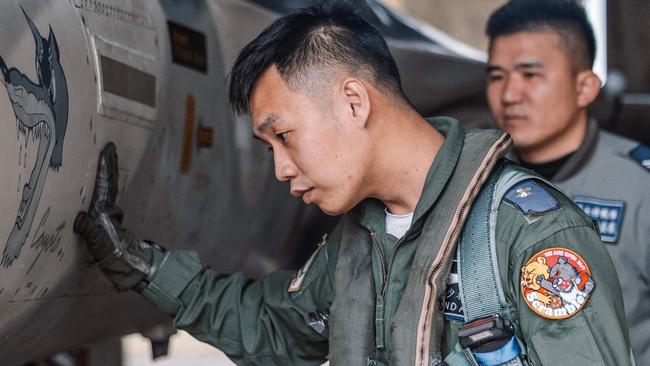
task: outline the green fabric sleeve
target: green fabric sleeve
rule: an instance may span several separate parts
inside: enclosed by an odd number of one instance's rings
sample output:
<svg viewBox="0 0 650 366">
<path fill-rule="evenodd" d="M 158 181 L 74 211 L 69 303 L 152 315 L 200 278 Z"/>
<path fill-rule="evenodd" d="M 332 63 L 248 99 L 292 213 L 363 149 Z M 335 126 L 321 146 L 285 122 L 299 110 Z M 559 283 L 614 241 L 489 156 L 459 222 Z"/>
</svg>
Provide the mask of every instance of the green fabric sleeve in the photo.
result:
<svg viewBox="0 0 650 366">
<path fill-rule="evenodd" d="M 338 248 L 335 231 L 325 245 L 319 249 L 309 268 L 299 291 L 289 293 L 287 289 L 294 272 L 286 271 L 273 272 L 257 282 L 248 278 L 243 273 L 222 274 L 201 265 L 196 255 L 190 255 L 182 251 L 170 251 L 158 268 L 148 287 L 143 291 L 143 295 L 174 317 L 174 324 L 177 328 L 185 330 L 200 340 L 213 345 L 220 349 L 239 365 L 319 365 L 326 361 L 328 350 L 327 333 L 319 332 L 307 324 L 306 316 L 314 313 L 327 315 L 334 296 L 332 278 L 335 267 Z"/>
<path fill-rule="evenodd" d="M 508 261 L 500 261 L 499 266 L 506 295 L 519 334 L 526 346 L 526 352 L 530 361 L 536 366 L 567 365 L 630 365 L 629 338 L 625 320 L 622 296 L 617 274 L 607 251 L 592 223 L 569 199 L 551 189 L 562 207 L 540 217 L 530 218 L 505 202 L 499 209 L 498 223 L 508 223 L 497 227 L 497 245 L 499 258 L 508 258 Z M 588 266 L 595 285 L 588 301 L 577 314 L 565 319 L 553 320 L 541 316 L 529 308 L 521 289 L 522 268 L 538 253 L 546 249 L 555 247 L 566 248 L 581 256 Z"/>
<path fill-rule="evenodd" d="M 158 250 L 153 250 L 153 256 L 152 269 L 153 277 L 147 279 L 149 283 L 142 292 L 142 295 L 150 301 L 157 305 L 165 312 L 173 317 L 183 305 L 179 298 L 191 282 L 195 278 L 205 270 L 196 252 L 180 250 L 162 252 Z"/>
</svg>

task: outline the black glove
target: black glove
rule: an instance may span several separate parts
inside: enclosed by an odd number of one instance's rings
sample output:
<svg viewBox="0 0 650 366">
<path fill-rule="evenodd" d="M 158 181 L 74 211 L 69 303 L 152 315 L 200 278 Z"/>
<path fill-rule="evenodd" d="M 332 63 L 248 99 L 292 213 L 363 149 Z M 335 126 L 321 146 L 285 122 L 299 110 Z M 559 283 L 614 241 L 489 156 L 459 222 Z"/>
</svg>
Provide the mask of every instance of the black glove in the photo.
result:
<svg viewBox="0 0 650 366">
<path fill-rule="evenodd" d="M 100 153 L 94 190 L 92 198 L 88 212 L 79 211 L 74 223 L 74 231 L 86 239 L 89 250 L 103 272 L 119 291 L 125 291 L 132 288 L 140 292 L 146 285 L 145 280 L 146 276 L 150 274 L 153 260 L 153 248 L 151 244 L 137 239 L 131 232 L 121 227 L 123 215 L 121 209 L 114 203 L 117 193 L 118 171 L 117 156 L 114 143 L 108 143 Z"/>
</svg>

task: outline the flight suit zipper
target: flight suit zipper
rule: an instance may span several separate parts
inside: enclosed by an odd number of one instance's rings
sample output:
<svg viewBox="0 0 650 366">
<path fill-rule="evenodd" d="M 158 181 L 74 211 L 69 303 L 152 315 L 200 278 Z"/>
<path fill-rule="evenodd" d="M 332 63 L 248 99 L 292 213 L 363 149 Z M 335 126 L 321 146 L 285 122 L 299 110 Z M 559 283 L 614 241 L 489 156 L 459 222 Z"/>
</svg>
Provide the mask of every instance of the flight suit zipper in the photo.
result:
<svg viewBox="0 0 650 366">
<path fill-rule="evenodd" d="M 378 252 L 382 273 L 382 281 L 379 292 L 376 297 L 375 316 L 375 346 L 377 350 L 383 351 L 385 348 L 385 321 L 384 317 L 385 313 L 385 298 L 389 275 L 396 252 L 401 243 L 403 242 L 404 236 L 397 241 L 393 248 L 390 262 L 387 266 L 385 255 L 375 232 L 371 232 L 370 234 L 373 247 Z"/>
<path fill-rule="evenodd" d="M 452 244 L 457 241 L 463 226 L 459 224 L 467 215 L 473 199 L 478 193 L 483 183 L 488 177 L 492 167 L 496 164 L 501 152 L 508 148 L 510 144 L 509 136 L 504 134 L 492 147 L 480 165 L 465 193 L 462 203 L 458 207 L 450 228 L 442 245 L 442 255 L 437 256 L 431 266 L 427 275 L 427 288 L 425 292 L 424 307 L 421 317 L 420 328 L 418 336 L 416 365 L 421 366 L 429 366 L 429 361 L 427 358 L 432 325 L 432 316 L 436 300 L 437 289 L 436 281 L 442 267 L 448 261 L 452 251 L 456 247 Z"/>
<path fill-rule="evenodd" d="M 385 349 L 384 338 L 383 319 L 384 315 L 384 300 L 383 295 L 388 273 L 384 253 L 380 246 L 375 232 L 371 232 L 370 235 L 373 248 L 377 251 L 379 257 L 382 274 L 382 282 L 379 291 L 376 296 L 375 307 L 375 349 L 382 351 Z"/>
</svg>

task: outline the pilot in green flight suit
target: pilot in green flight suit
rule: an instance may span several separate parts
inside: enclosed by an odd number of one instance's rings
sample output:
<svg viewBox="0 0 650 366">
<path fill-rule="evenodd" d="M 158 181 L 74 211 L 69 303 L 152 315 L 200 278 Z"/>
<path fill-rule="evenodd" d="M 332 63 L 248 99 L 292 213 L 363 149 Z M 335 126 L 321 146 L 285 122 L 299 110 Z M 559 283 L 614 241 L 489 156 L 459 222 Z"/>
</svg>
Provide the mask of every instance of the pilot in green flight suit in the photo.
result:
<svg viewBox="0 0 650 366">
<path fill-rule="evenodd" d="M 114 145 L 107 146 L 100 156 L 95 192 L 89 211 L 78 214 L 74 229 L 84 237 L 101 269 L 119 290 L 134 289 L 172 316 L 176 326 L 221 349 L 239 364 L 272 365 L 318 365 L 328 359 L 332 365 L 522 365 L 632 365 L 619 284 L 609 256 L 590 220 L 568 198 L 538 178 L 502 160 L 511 140 L 496 130 L 465 131 L 451 118 L 422 119 L 403 96 L 396 66 L 379 33 L 342 3 L 332 3 L 280 18 L 242 50 L 231 75 L 230 95 L 235 111 L 251 113 L 254 133 L 273 150 L 277 179 L 291 182 L 291 193 L 331 214 L 343 214 L 339 223 L 298 273 L 275 272 L 256 282 L 240 274 L 223 274 L 203 266 L 195 252 L 165 249 L 140 239 L 120 226 L 121 212 L 116 205 L 117 158 Z M 494 272 L 505 305 L 498 315 L 474 310 L 487 296 L 481 283 L 472 288 L 470 279 Z M 410 218 L 402 230 L 387 229 L 390 215 Z M 488 216 L 476 220 L 477 205 L 489 202 Z M 466 246 L 480 252 L 489 245 L 495 249 L 489 256 L 474 255 Z M 467 319 L 461 307 L 471 314 L 485 314 L 479 319 Z M 494 259 L 495 266 L 473 265 Z"/>
</svg>

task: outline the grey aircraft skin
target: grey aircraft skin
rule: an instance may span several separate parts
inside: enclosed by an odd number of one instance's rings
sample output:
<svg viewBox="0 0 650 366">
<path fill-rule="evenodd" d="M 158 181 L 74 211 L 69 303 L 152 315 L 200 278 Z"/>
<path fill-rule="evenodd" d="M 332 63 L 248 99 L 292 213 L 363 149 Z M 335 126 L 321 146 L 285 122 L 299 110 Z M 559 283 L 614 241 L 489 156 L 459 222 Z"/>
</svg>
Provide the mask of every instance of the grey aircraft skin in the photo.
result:
<svg viewBox="0 0 650 366">
<path fill-rule="evenodd" d="M 226 80 L 228 71 L 240 49 L 281 13 L 308 2 L 224 0 L 162 1 L 126 0 L 13 0 L 0 2 L 0 173 L 2 177 L 0 228 L 1 263 L 0 270 L 0 365 L 18 365 L 119 335 L 142 331 L 166 318 L 135 293 L 117 293 L 94 264 L 83 242 L 71 231 L 76 212 L 87 208 L 93 186 L 98 154 L 109 140 L 117 145 L 120 172 L 118 204 L 125 210 L 124 226 L 169 248 L 197 250 L 207 265 L 224 272 L 243 271 L 255 278 L 274 269 L 295 267 L 334 221 L 289 195 L 289 186 L 275 181 L 272 157 L 263 145 L 253 139 L 248 118 L 234 116 L 227 103 Z M 450 114 L 471 121 L 488 121 L 483 98 L 484 66 L 480 54 L 438 31 L 390 11 L 374 0 L 358 0 L 359 10 L 384 34 L 400 68 L 405 91 L 419 111 L 425 115 Z"/>
</svg>

